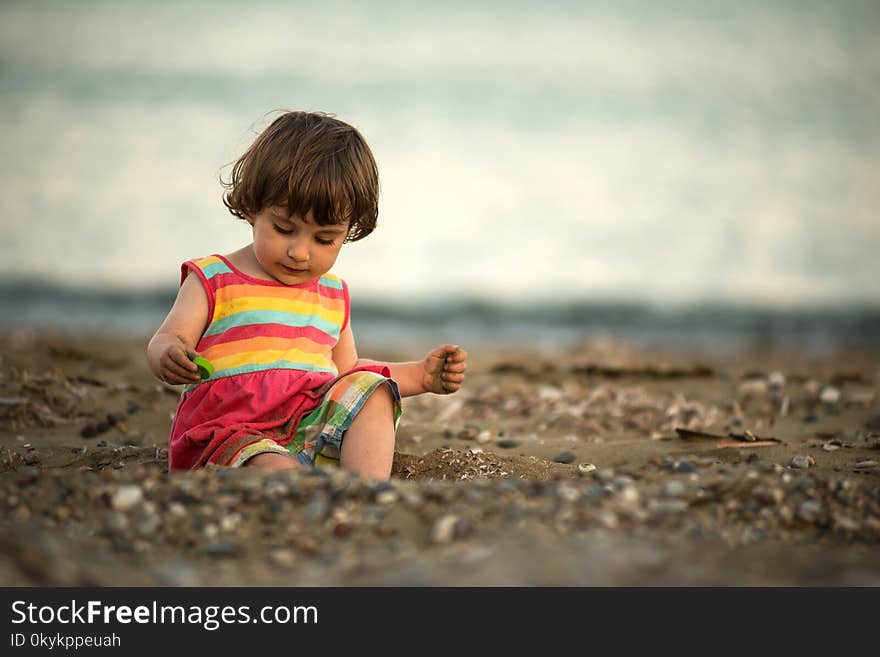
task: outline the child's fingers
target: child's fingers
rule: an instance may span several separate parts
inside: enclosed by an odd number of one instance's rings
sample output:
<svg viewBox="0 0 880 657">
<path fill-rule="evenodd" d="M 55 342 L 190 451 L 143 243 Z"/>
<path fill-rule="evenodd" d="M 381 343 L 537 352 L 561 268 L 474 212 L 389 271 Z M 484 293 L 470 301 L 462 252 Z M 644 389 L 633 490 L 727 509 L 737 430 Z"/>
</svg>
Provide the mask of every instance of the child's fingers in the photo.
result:
<svg viewBox="0 0 880 657">
<path fill-rule="evenodd" d="M 194 382 L 199 380 L 198 374 L 187 367 L 183 366 L 169 354 L 167 361 L 162 363 L 163 371 L 167 379 L 168 375 L 173 375 L 184 381 L 192 381 Z"/>
<path fill-rule="evenodd" d="M 468 355 L 466 351 L 460 348 L 456 347 L 456 350 L 452 353 L 448 355 L 447 360 L 449 362 L 462 362 L 466 361 Z"/>
<path fill-rule="evenodd" d="M 451 362 L 447 360 L 444 370 L 446 372 L 461 373 L 467 371 L 467 364 L 464 362 Z"/>
<path fill-rule="evenodd" d="M 193 361 L 183 352 L 175 351 L 171 353 L 171 360 L 178 366 L 187 371 L 193 372 L 197 372 L 197 367 Z"/>
</svg>

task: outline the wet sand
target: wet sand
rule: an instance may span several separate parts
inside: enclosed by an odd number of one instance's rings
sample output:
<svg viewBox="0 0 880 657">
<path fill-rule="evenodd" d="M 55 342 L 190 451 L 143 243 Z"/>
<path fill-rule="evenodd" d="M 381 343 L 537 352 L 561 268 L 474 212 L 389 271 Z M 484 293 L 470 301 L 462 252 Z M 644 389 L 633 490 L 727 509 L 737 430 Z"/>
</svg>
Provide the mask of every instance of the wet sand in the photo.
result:
<svg viewBox="0 0 880 657">
<path fill-rule="evenodd" d="M 406 586 L 463 585 L 880 585 L 880 360 L 877 353 L 844 352 L 815 357 L 768 348 L 723 355 L 641 350 L 612 340 L 585 342 L 573 349 L 537 352 L 522 348 L 471 349 L 472 365 L 466 388 L 452 397 L 424 396 L 405 400 L 391 483 L 370 482 L 341 472 L 266 473 L 220 469 L 168 474 L 166 439 L 179 390 L 153 380 L 142 356 L 146 339 L 104 339 L 21 331 L 0 335 L 0 578 L 4 585 L 402 585 Z M 413 355 L 361 349 L 361 354 L 392 360 Z"/>
</svg>

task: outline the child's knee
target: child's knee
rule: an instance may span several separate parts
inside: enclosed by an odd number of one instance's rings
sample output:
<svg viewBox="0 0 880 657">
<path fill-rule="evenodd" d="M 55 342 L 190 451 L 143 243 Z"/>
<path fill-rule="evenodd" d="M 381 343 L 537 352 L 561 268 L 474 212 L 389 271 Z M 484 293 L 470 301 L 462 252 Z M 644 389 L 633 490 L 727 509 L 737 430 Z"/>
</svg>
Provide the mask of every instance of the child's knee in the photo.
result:
<svg viewBox="0 0 880 657">
<path fill-rule="evenodd" d="M 364 409 L 369 408 L 375 411 L 391 411 L 394 403 L 394 399 L 388 385 L 379 385 L 370 395 L 365 404 Z"/>
</svg>

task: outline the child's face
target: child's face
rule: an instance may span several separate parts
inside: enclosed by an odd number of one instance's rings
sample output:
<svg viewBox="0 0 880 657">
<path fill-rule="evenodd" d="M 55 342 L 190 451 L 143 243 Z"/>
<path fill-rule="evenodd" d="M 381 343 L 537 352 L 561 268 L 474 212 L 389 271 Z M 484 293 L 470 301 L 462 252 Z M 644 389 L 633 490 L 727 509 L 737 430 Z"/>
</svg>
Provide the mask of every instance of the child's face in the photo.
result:
<svg viewBox="0 0 880 657">
<path fill-rule="evenodd" d="M 296 216 L 288 217 L 285 207 L 270 206 L 248 220 L 253 227 L 254 243 L 254 252 L 259 263 L 265 272 L 281 283 L 291 285 L 304 283 L 322 275 L 331 269 L 339 253 L 348 231 L 349 223 L 324 226 L 315 223 L 310 212 L 303 218 Z"/>
</svg>

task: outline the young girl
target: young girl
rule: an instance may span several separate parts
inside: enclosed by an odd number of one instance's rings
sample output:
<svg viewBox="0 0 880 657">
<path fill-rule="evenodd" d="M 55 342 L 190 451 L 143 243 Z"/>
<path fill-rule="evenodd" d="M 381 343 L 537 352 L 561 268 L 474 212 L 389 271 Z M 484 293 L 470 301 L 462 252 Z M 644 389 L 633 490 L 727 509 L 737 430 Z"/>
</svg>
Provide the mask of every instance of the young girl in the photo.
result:
<svg viewBox="0 0 880 657">
<path fill-rule="evenodd" d="M 173 422 L 170 439 L 170 469 L 192 469 L 211 463 L 227 466 L 251 466 L 274 469 L 333 464 L 378 480 L 390 477 L 395 432 L 401 412 L 400 398 L 428 392 L 446 394 L 458 391 L 465 378 L 467 353 L 454 345 L 443 345 L 430 351 L 420 362 L 385 363 L 359 358 L 349 320 L 350 304 L 347 283 L 330 272 L 344 243 L 362 239 L 374 231 L 378 213 L 378 171 L 371 152 L 358 130 L 334 118 L 320 113 L 288 112 L 275 120 L 234 165 L 223 201 L 231 213 L 252 225 L 253 242 L 232 253 L 189 260 L 182 265 L 181 285 L 174 305 L 148 345 L 147 356 L 153 374 L 168 384 L 186 384 Z M 193 359 L 200 356 L 209 360 L 214 371 L 202 379 Z"/>
</svg>

